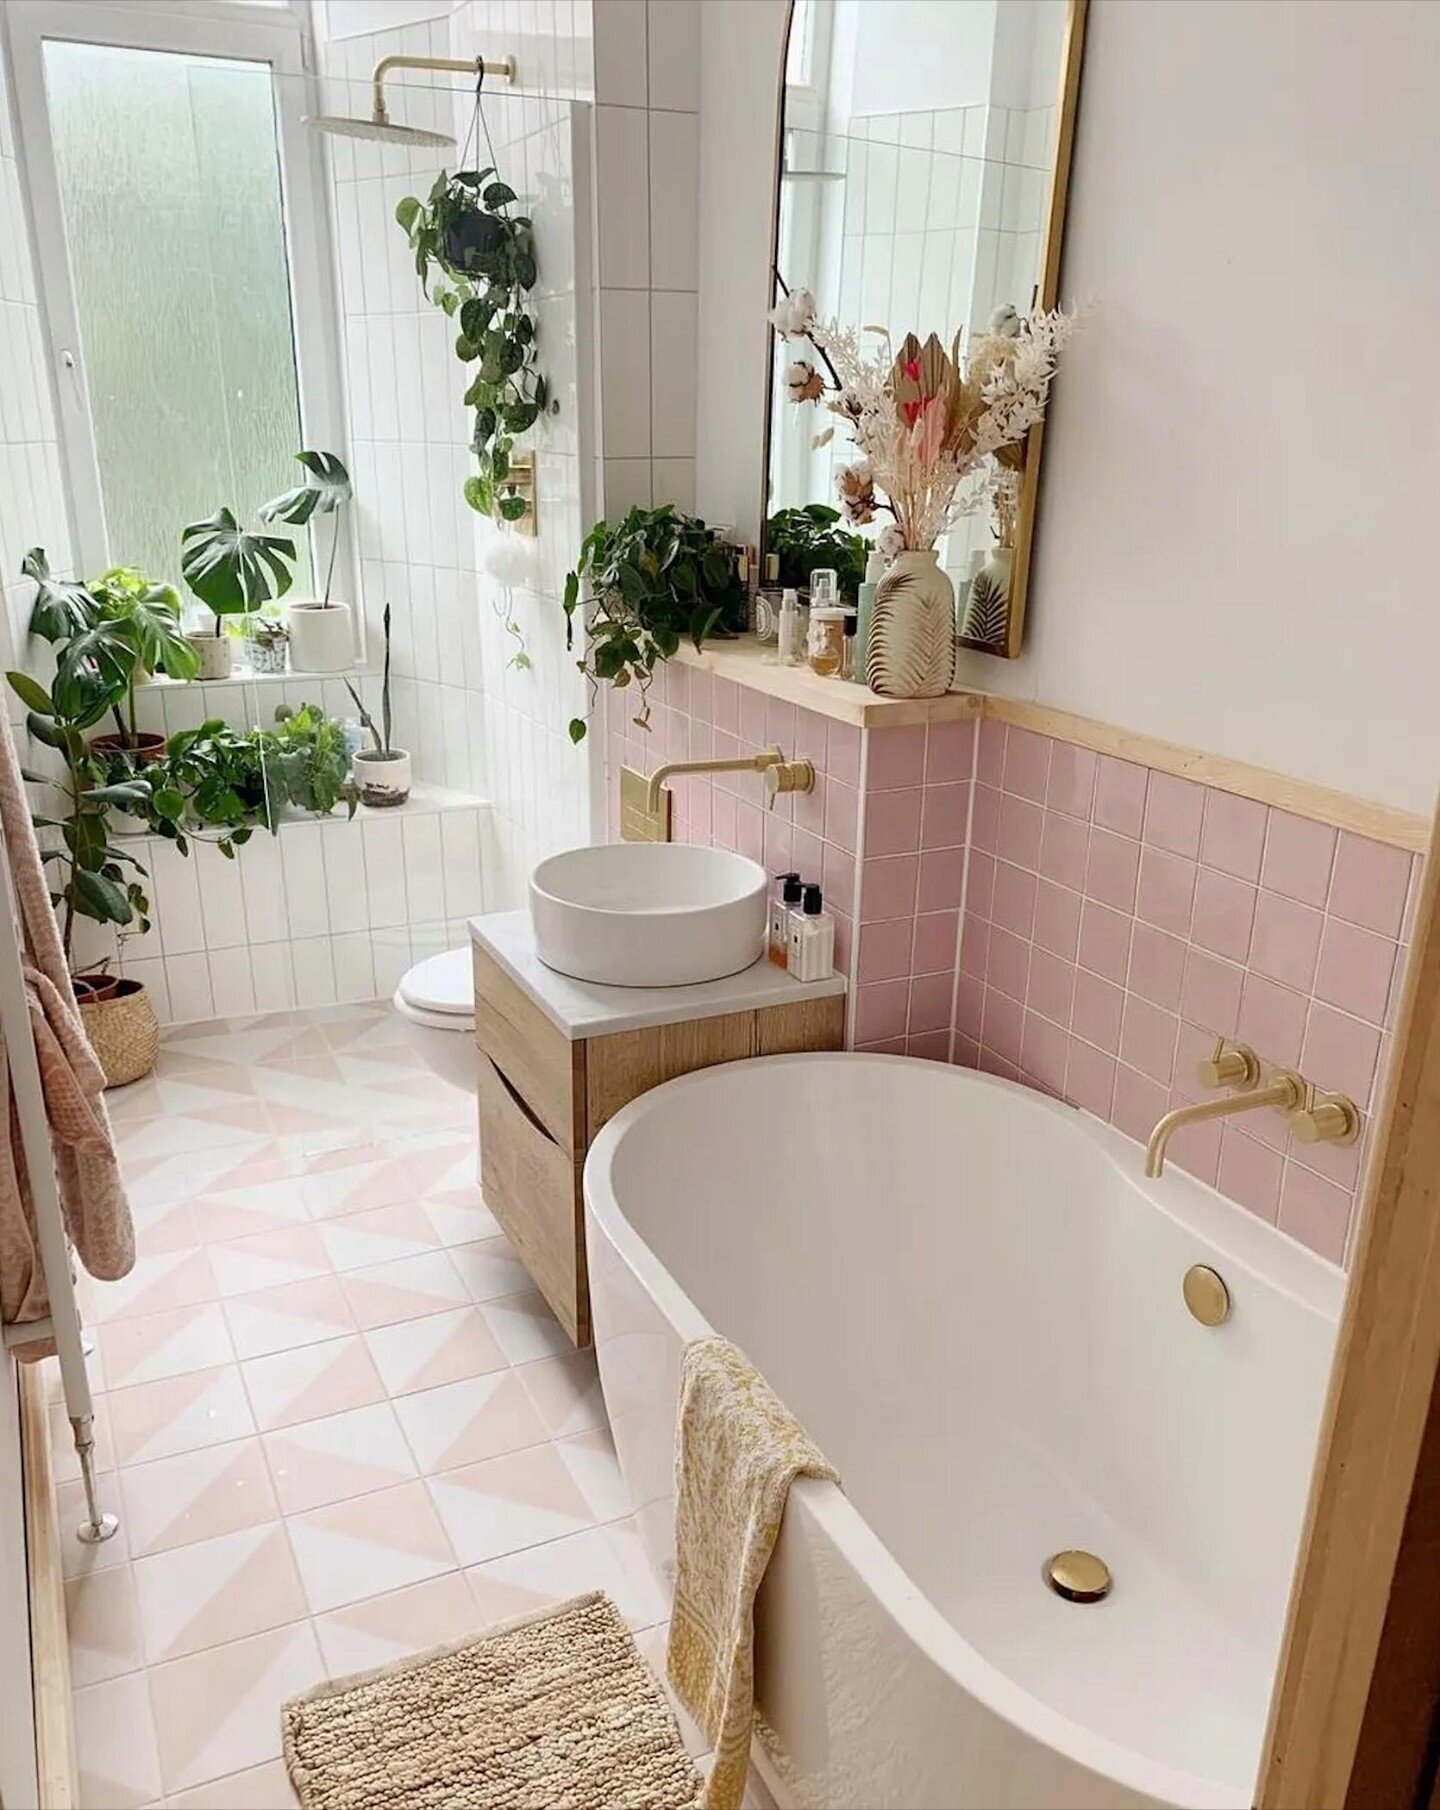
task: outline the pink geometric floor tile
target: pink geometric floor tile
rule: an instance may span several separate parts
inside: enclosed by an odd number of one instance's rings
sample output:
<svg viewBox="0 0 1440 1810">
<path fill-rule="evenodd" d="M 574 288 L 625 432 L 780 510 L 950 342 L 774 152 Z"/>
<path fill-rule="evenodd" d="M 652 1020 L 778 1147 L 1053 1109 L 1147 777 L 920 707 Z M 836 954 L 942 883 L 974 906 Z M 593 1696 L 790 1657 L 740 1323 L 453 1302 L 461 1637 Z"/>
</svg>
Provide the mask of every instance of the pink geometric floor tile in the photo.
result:
<svg viewBox="0 0 1440 1810">
<path fill-rule="evenodd" d="M 284 1513 L 295 1514 L 397 1484 L 416 1476 L 416 1465 L 392 1406 L 382 1402 L 294 1426 L 264 1436 L 264 1448 Z"/>
<path fill-rule="evenodd" d="M 312 1614 L 317 1614 L 456 1570 L 456 1555 L 422 1483 L 411 1482 L 289 1518 L 287 1526 Z"/>
<path fill-rule="evenodd" d="M 384 1399 L 384 1390 L 364 1343 L 355 1335 L 246 1361 L 241 1369 L 260 1430 L 267 1431 L 328 1416 Z"/>
<path fill-rule="evenodd" d="M 547 1434 L 538 1410 L 513 1370 L 500 1370 L 401 1398 L 393 1406 L 421 1469 L 426 1474 L 442 1472 L 543 1442 Z"/>
<path fill-rule="evenodd" d="M 554 1448 L 581 1492 L 597 1521 L 612 1521 L 631 1515 L 633 1504 L 618 1463 L 611 1433 L 608 1426 L 556 1442 Z"/>
<path fill-rule="evenodd" d="M 56 1510 L 60 1536 L 62 1574 L 66 1580 L 91 1576 L 101 1571 L 129 1565 L 128 1529 L 125 1521 L 117 1474 L 112 1473 L 99 1479 L 98 1494 L 101 1510 L 116 1513 L 120 1521 L 118 1531 L 109 1540 L 96 1544 L 81 1542 L 74 1534 L 88 1516 L 82 1483 L 78 1481 L 58 1484 L 56 1488 Z"/>
<path fill-rule="evenodd" d="M 468 1190 L 447 1195 L 432 1195 L 420 1203 L 440 1242 L 448 1247 L 485 1240 L 502 1234 L 499 1223 L 483 1202 L 478 1188 L 472 1184 Z"/>
<path fill-rule="evenodd" d="M 375 1144 L 317 1157 L 302 1183 L 302 1191 L 313 1217 L 320 1219 L 413 1200 L 445 1182 L 454 1170 L 458 1152 L 456 1139 L 432 1137 L 420 1140 L 396 1140 L 387 1146 Z"/>
<path fill-rule="evenodd" d="M 463 1565 L 470 1566 L 574 1533 L 593 1524 L 597 1518 L 552 1445 L 539 1445 L 429 1479 L 429 1488 Z"/>
<path fill-rule="evenodd" d="M 234 1296 L 223 1304 L 237 1356 L 243 1360 L 330 1339 L 355 1331 L 354 1320 L 339 1281 L 330 1274 Z"/>
<path fill-rule="evenodd" d="M 130 1202 L 136 1234 L 137 1258 L 143 1259 L 193 1247 L 200 1243 L 200 1234 L 188 1203 L 181 1201 L 164 1201 L 141 1204 L 132 1197 Z"/>
<path fill-rule="evenodd" d="M 313 1629 L 306 1620 L 153 1668 L 149 1675 L 164 1788 L 171 1795 L 281 1758 L 281 1706 L 289 1698 L 323 1681 L 325 1670 Z"/>
<path fill-rule="evenodd" d="M 466 1571 L 482 1625 L 529 1613 L 587 1590 L 604 1589 L 633 1628 L 642 1628 L 666 1617 L 669 1605 L 646 1562 L 635 1531 L 622 1526 L 596 1527 L 490 1561 Z"/>
<path fill-rule="evenodd" d="M 316 1631 L 331 1676 L 371 1669 L 443 1644 L 454 1643 L 483 1630 L 487 1617 L 477 1617 L 474 1599 L 461 1574 L 455 1571 L 387 1594 L 375 1596 L 316 1617 Z"/>
<path fill-rule="evenodd" d="M 608 1423 L 593 1349 L 541 1360 L 521 1366 L 516 1373 L 540 1412 L 548 1437 L 559 1438 L 603 1428 Z"/>
<path fill-rule="evenodd" d="M 409 1201 L 325 1219 L 315 1228 L 336 1270 L 352 1270 L 440 1249 L 441 1242 L 431 1223 L 418 1204 Z"/>
<path fill-rule="evenodd" d="M 324 1245 L 316 1229 L 308 1224 L 297 1224 L 209 1246 L 219 1288 L 224 1295 L 237 1295 L 330 1273 L 332 1267 Z"/>
<path fill-rule="evenodd" d="M 193 1212 L 201 1236 L 209 1243 L 243 1238 L 249 1235 L 304 1222 L 309 1218 L 298 1177 L 286 1176 L 244 1186 L 209 1190 L 194 1199 Z"/>
<path fill-rule="evenodd" d="M 468 1307 L 366 1330 L 364 1337 L 391 1398 L 504 1368 L 507 1361 L 492 1333 L 474 1307 Z"/>
<path fill-rule="evenodd" d="M 213 1301 L 219 1292 L 208 1251 L 194 1246 L 139 1256 L 130 1273 L 121 1279 L 94 1284 L 94 1308 L 90 1318 L 100 1320 L 130 1318 Z"/>
<path fill-rule="evenodd" d="M 528 1289 L 524 1292 L 484 1302 L 480 1310 L 510 1363 L 520 1365 L 541 1358 L 569 1353 L 575 1348 L 538 1291 Z"/>
<path fill-rule="evenodd" d="M 152 1665 L 283 1625 L 306 1615 L 306 1603 L 284 1528 L 277 1521 L 134 1560 L 131 1568 L 135 1579 L 147 1662 Z"/>
<path fill-rule="evenodd" d="M 129 1566 L 119 1566 L 70 1579 L 64 1586 L 72 1687 L 78 1688 L 135 1670 L 143 1664 L 135 1589 Z"/>
<path fill-rule="evenodd" d="M 60 1482 L 72 1481 L 80 1476 L 80 1467 L 75 1448 L 73 1431 L 63 1403 L 51 1402 L 48 1409 L 51 1451 L 55 1477 Z M 94 1443 L 94 1466 L 97 1472 L 106 1473 L 113 1469 L 116 1461 L 108 1398 L 101 1396 L 95 1399 L 92 1432 Z"/>
<path fill-rule="evenodd" d="M 439 1251 L 347 1272 L 340 1278 L 358 1326 L 370 1328 L 428 1315 L 465 1303 L 469 1298 L 461 1278 L 445 1252 Z"/>
<path fill-rule="evenodd" d="M 258 1767 L 247 1769 L 191 1790 L 173 1794 L 166 1799 L 167 1810 L 296 1810 L 298 1801 L 291 1787 L 287 1769 L 283 1761 L 277 1760 Z"/>
<path fill-rule="evenodd" d="M 278 1519 L 279 1508 L 260 1442 L 253 1437 L 125 1468 L 120 1479 L 132 1551 L 137 1557 L 206 1540 Z"/>
<path fill-rule="evenodd" d="M 131 1810 L 158 1800 L 162 1785 L 145 1672 L 137 1671 L 74 1691 L 75 1725 L 81 1802 L 84 1810 Z"/>
<path fill-rule="evenodd" d="M 450 1257 L 461 1277 L 472 1300 L 479 1302 L 493 1300 L 522 1292 L 531 1286 L 529 1274 L 504 1235 L 476 1243 L 452 1248 Z"/>
<path fill-rule="evenodd" d="M 223 1311 L 218 1303 L 213 1302 L 99 1324 L 95 1331 L 110 1387 L 116 1389 L 228 1363 L 233 1355 Z"/>
<path fill-rule="evenodd" d="M 103 1401 L 118 1464 L 131 1465 L 240 1438 L 255 1431 L 255 1423 L 238 1369 L 233 1364 L 207 1369 L 201 1369 L 150 1383 L 110 1391 Z"/>
</svg>

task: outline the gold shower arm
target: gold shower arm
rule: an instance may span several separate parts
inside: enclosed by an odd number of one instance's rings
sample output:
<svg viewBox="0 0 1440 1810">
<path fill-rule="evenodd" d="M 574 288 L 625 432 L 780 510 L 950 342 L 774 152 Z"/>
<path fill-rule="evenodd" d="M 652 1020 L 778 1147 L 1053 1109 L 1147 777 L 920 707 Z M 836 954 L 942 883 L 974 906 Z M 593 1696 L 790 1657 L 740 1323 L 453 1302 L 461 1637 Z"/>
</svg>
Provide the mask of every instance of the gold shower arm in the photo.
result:
<svg viewBox="0 0 1440 1810">
<path fill-rule="evenodd" d="M 390 123 L 383 92 L 384 79 L 393 70 L 399 68 L 432 70 L 493 76 L 506 81 L 514 81 L 516 67 L 514 58 L 490 60 L 479 57 L 472 59 L 448 59 L 397 54 L 384 57 L 376 65 L 372 75 L 373 93 L 372 116 L 374 124 L 385 125 Z"/>
</svg>

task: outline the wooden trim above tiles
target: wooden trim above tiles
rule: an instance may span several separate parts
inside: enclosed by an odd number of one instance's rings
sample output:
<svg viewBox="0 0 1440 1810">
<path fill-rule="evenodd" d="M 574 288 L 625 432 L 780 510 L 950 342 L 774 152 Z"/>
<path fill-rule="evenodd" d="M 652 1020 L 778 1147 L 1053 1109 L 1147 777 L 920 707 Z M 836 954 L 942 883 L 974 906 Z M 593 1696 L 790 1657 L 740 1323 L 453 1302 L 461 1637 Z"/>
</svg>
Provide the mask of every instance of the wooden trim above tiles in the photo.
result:
<svg viewBox="0 0 1440 1810">
<path fill-rule="evenodd" d="M 29 1577 L 31 1653 L 39 1801 L 48 1810 L 73 1810 L 80 1804 L 73 1718 L 66 1609 L 46 1392 L 50 1364 L 26 1363 L 18 1366 L 27 1562 Z"/>
<path fill-rule="evenodd" d="M 1429 844 L 1429 818 L 1226 757 L 1182 746 L 1029 701 L 986 694 L 981 701 L 981 715 L 1160 771 L 1179 776 L 1412 852 L 1424 852 Z"/>
<path fill-rule="evenodd" d="M 973 692 L 949 692 L 933 699 L 895 699 L 880 696 L 868 687 L 834 678 L 820 678 L 806 666 L 794 667 L 768 663 L 774 653 L 748 637 L 733 641 L 709 643 L 700 653 L 684 642 L 676 658 L 683 664 L 703 670 L 742 686 L 830 718 L 864 728 L 903 726 L 933 722 L 972 719 L 981 713 L 983 698 Z"/>
</svg>

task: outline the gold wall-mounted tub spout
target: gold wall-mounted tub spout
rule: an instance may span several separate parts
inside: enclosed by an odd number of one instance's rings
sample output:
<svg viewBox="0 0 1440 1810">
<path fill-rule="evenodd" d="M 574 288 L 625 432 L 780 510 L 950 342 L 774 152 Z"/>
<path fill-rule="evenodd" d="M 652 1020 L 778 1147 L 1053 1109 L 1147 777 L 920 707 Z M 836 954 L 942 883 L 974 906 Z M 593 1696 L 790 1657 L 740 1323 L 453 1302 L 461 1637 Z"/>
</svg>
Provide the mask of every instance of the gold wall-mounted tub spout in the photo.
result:
<svg viewBox="0 0 1440 1810">
<path fill-rule="evenodd" d="M 666 841 L 670 839 L 670 796 L 665 782 L 680 775 L 726 772 L 756 772 L 764 775 L 766 797 L 772 809 L 777 796 L 789 793 L 808 793 L 815 785 L 814 765 L 807 759 L 788 761 L 778 746 L 751 756 L 723 759 L 665 763 L 646 778 L 630 768 L 621 770 L 621 839 Z"/>
<path fill-rule="evenodd" d="M 1301 1105 L 1306 1093 L 1304 1080 L 1291 1070 L 1275 1070 L 1268 1084 L 1254 1086 L 1237 1093 L 1176 1108 L 1162 1117 L 1153 1130 L 1147 1145 L 1145 1171 L 1146 1177 L 1155 1178 L 1162 1174 L 1168 1142 L 1175 1132 L 1184 1126 L 1266 1108 L 1292 1113 Z"/>
</svg>

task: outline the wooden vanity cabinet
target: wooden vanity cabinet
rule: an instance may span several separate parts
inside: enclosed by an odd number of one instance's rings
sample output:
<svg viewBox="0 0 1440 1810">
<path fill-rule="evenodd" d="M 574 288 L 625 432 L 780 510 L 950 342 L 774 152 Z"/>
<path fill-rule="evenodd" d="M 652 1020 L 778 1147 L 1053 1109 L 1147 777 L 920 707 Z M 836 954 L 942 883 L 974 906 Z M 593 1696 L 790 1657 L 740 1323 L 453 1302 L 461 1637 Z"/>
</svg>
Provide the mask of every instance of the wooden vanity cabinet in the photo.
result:
<svg viewBox="0 0 1440 1810">
<path fill-rule="evenodd" d="M 476 943 L 473 947 L 481 1178 L 485 1203 L 506 1233 L 537 1286 L 577 1347 L 591 1343 L 581 1174 L 589 1144 L 608 1119 L 640 1094 L 683 1073 L 743 1057 L 841 1048 L 844 1035 L 844 996 L 835 995 L 571 1040 L 488 953 Z"/>
</svg>

